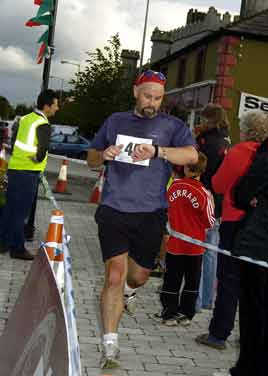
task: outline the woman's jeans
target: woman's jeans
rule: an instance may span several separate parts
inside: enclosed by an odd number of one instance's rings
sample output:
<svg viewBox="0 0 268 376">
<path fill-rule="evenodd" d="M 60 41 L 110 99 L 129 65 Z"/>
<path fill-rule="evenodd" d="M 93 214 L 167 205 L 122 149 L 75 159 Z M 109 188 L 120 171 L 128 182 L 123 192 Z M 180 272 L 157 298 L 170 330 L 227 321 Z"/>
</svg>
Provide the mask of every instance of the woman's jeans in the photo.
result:
<svg viewBox="0 0 268 376">
<path fill-rule="evenodd" d="M 202 272 L 201 277 L 199 289 L 199 294 L 196 305 L 196 311 L 198 312 L 201 308 L 211 309 L 214 301 L 216 289 L 216 280 L 217 258 L 217 252 L 206 249 L 203 258 Z M 219 227 L 220 223 L 219 219 L 217 219 L 213 228 L 208 230 L 207 233 L 206 242 L 210 244 L 218 246 L 219 242 Z"/>
</svg>

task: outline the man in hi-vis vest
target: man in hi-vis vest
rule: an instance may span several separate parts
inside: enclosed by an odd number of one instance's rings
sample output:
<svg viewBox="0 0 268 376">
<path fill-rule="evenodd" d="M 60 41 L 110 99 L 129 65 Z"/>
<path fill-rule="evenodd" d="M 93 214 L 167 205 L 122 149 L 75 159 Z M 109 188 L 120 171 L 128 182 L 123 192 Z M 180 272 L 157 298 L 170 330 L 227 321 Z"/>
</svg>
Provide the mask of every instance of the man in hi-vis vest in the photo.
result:
<svg viewBox="0 0 268 376">
<path fill-rule="evenodd" d="M 44 172 L 47 162 L 47 153 L 50 135 L 50 126 L 48 118 L 54 116 L 58 108 L 58 99 L 56 93 L 51 90 L 45 90 L 39 94 L 37 101 L 37 109 L 20 119 L 19 125 L 12 153 L 8 165 L 8 177 L 7 202 L 0 220 L 0 252 L 3 253 L 9 251 L 11 257 L 24 260 L 33 260 L 33 255 L 24 247 L 24 222 L 30 212 L 37 188 L 40 172 Z"/>
</svg>

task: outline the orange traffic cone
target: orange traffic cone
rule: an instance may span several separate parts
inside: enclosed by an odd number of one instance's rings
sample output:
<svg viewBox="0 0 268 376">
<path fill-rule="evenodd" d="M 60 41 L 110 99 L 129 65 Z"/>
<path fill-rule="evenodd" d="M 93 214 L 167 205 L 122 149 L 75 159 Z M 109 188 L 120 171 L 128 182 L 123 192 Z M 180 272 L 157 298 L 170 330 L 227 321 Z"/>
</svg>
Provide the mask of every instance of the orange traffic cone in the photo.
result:
<svg viewBox="0 0 268 376">
<path fill-rule="evenodd" d="M 67 191 L 67 172 L 68 160 L 66 160 L 64 159 L 61 166 L 58 177 L 57 182 L 53 190 L 54 193 L 68 194 L 72 194 L 68 192 Z"/>
<path fill-rule="evenodd" d="M 103 190 L 104 178 L 105 168 L 102 168 L 100 171 L 98 178 L 96 182 L 89 198 L 89 202 L 99 204 L 101 198 L 102 188 Z"/>
<path fill-rule="evenodd" d="M 55 261 L 55 257 L 57 257 L 61 256 L 61 254 L 58 256 L 55 256 L 56 250 L 58 251 L 62 250 L 62 236 L 64 219 L 63 215 L 64 215 L 63 211 L 57 210 L 53 210 L 46 238 L 45 247 L 48 256 L 51 261 Z"/>
</svg>

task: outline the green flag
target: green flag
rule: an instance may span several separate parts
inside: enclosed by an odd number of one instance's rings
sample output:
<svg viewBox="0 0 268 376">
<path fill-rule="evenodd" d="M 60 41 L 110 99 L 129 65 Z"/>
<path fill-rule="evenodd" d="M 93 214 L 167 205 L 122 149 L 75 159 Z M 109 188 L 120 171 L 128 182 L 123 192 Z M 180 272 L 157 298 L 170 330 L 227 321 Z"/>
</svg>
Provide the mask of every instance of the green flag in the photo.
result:
<svg viewBox="0 0 268 376">
<path fill-rule="evenodd" d="M 52 25 L 53 19 L 52 15 L 48 14 L 50 15 L 44 15 L 40 17 L 34 17 L 29 20 L 26 24 L 26 26 L 33 26 L 48 25 L 48 26 Z"/>
<path fill-rule="evenodd" d="M 40 43 L 45 42 L 47 45 L 48 43 L 49 30 L 46 30 L 41 36 L 38 41 L 37 43 Z"/>
<path fill-rule="evenodd" d="M 52 8 L 52 4 L 46 3 L 41 3 L 43 4 L 39 7 L 36 17 L 39 17 L 45 14 L 46 13 L 51 12 Z"/>
</svg>

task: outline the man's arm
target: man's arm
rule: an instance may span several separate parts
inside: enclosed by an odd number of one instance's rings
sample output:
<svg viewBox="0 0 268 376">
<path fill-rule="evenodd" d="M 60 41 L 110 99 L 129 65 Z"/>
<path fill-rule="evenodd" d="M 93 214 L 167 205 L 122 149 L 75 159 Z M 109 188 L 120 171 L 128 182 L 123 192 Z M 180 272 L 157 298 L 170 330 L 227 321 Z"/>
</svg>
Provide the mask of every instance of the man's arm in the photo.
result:
<svg viewBox="0 0 268 376">
<path fill-rule="evenodd" d="M 173 164 L 177 165 L 196 164 L 198 160 L 198 154 L 194 146 L 188 145 L 189 146 L 175 147 L 164 147 L 158 146 L 158 157 L 162 159 L 166 160 Z M 156 149 L 154 145 L 145 144 L 141 144 L 136 146 L 132 156 L 134 162 L 154 158 Z"/>
<path fill-rule="evenodd" d="M 36 132 L 38 145 L 37 146 L 36 161 L 40 163 L 41 162 L 43 161 L 46 156 L 47 151 L 48 151 L 50 135 L 51 129 L 49 124 L 43 124 L 38 127 Z"/>
<path fill-rule="evenodd" d="M 190 146 L 176 147 L 159 147 L 158 157 L 164 159 L 165 159 L 171 163 L 177 165 L 196 164 L 198 161 L 198 154 L 194 146 L 188 145 Z"/>
<path fill-rule="evenodd" d="M 115 157 L 119 155 L 123 147 L 123 145 L 111 145 L 103 151 L 99 151 L 95 149 L 90 149 L 88 152 L 87 158 L 87 162 L 89 167 L 92 168 L 98 167 L 102 165 L 105 160 L 110 161 L 115 159 Z"/>
<path fill-rule="evenodd" d="M 94 168 L 99 167 L 103 164 L 104 161 L 103 156 L 103 151 L 99 151 L 95 149 L 89 149 L 87 155 L 87 163 L 90 168 Z"/>
</svg>

